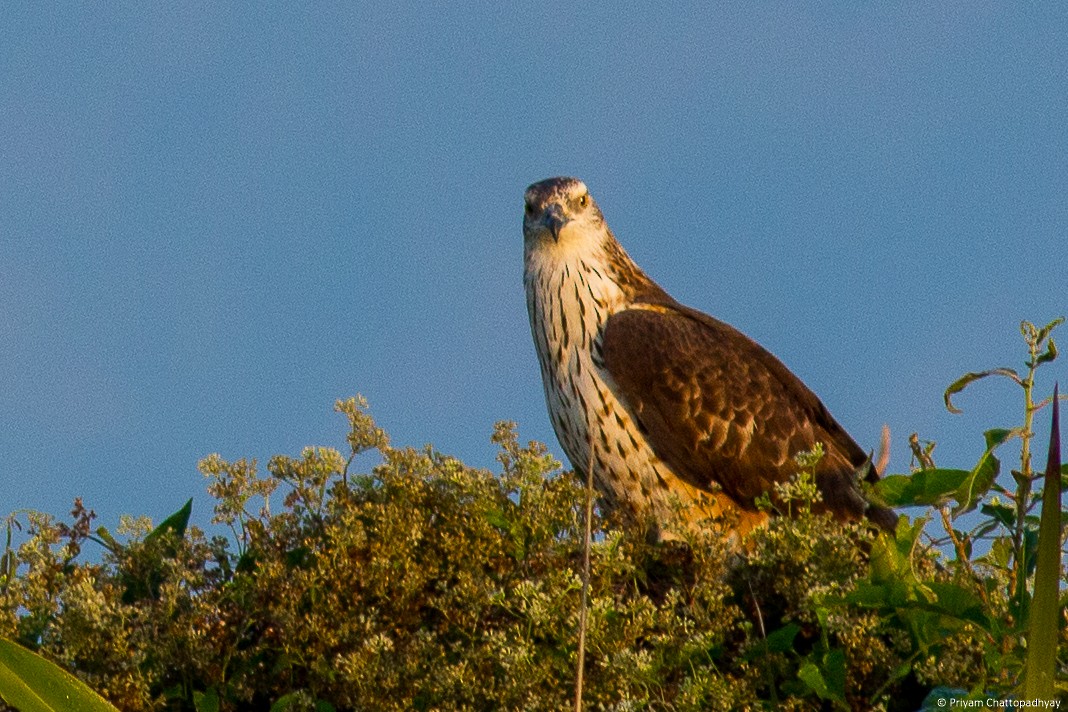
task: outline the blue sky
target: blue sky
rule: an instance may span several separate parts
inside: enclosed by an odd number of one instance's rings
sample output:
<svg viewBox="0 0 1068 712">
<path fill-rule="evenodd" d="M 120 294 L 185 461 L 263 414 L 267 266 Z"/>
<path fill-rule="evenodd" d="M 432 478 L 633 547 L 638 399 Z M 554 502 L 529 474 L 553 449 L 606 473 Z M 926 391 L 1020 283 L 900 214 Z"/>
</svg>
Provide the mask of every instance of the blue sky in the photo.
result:
<svg viewBox="0 0 1068 712">
<path fill-rule="evenodd" d="M 894 432 L 892 471 L 908 468 L 907 434 L 936 439 L 938 464 L 967 468 L 980 454 L 983 429 L 1017 423 L 1019 396 L 1008 384 L 975 385 L 959 398 L 964 416 L 946 414 L 941 391 L 964 371 L 1022 363 L 1019 320 L 1047 321 L 1068 311 L 1068 6 L 991 3 L 693 3 L 662 9 L 574 3 L 271 4 L 253 9 L 211 3 L 72 5 L 50 11 L 34 3 L 4 3 L 0 15 L 0 513 L 30 507 L 62 515 L 78 495 L 112 527 L 122 512 L 162 518 L 195 494 L 198 523 L 211 515 L 196 461 L 213 451 L 230 458 L 296 454 L 305 444 L 344 446 L 344 421 L 331 411 L 334 400 L 361 392 L 397 445 L 431 443 L 473 465 L 493 467 L 492 425 L 503 418 L 519 421 L 521 437 L 557 445 L 548 422 L 522 294 L 521 204 L 525 185 L 551 175 L 577 175 L 590 186 L 615 233 L 636 260 L 678 299 L 732 323 L 771 349 L 813 388 L 860 443 L 873 448 L 883 422 Z M 1068 384 L 1066 361 L 1057 361 L 1039 385 Z"/>
</svg>

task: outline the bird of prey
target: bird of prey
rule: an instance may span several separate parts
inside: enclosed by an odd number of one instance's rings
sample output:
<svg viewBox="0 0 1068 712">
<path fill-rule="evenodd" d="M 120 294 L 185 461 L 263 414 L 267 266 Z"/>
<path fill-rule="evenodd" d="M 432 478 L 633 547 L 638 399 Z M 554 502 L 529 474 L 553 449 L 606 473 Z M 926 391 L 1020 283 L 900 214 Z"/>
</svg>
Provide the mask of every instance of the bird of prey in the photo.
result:
<svg viewBox="0 0 1068 712">
<path fill-rule="evenodd" d="M 795 456 L 821 442 L 826 453 L 816 468 L 816 483 L 823 500 L 813 507 L 845 521 L 866 519 L 892 531 L 897 519 L 891 510 L 869 503 L 861 493 L 858 472 L 873 482 L 878 477 L 868 457 L 807 386 L 767 350 L 728 324 L 677 302 L 639 268 L 614 237 L 583 181 L 562 176 L 532 184 L 525 193 L 524 238 L 524 282 L 529 316 L 551 422 L 572 467 L 585 475 L 590 464 L 603 505 L 646 527 L 659 538 L 673 538 L 669 525 L 680 513 L 684 527 L 721 526 L 738 538 L 766 521 L 768 514 L 753 501 L 796 473 Z"/>
</svg>

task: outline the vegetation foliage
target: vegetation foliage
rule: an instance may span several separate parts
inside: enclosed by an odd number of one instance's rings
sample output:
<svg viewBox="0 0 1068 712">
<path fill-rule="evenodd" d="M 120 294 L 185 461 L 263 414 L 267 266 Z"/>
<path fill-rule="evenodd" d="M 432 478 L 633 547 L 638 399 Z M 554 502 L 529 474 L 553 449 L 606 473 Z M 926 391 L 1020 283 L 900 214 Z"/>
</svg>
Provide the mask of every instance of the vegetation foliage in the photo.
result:
<svg viewBox="0 0 1068 712">
<path fill-rule="evenodd" d="M 16 512 L 6 519 L 7 544 L 0 560 L 0 634 L 71 672 L 122 710 L 358 710 L 568 709 L 575 675 L 585 515 L 584 485 L 536 443 L 520 444 L 514 424 L 497 425 L 500 472 L 472 468 L 433 449 L 394 448 L 357 398 L 336 405 L 349 422 L 346 448 L 310 447 L 297 457 L 275 456 L 262 472 L 255 461 L 208 457 L 199 463 L 214 501 L 214 519 L 232 535 L 210 537 L 189 523 L 191 502 L 154 528 L 146 519 L 124 519 L 115 534 L 94 525 L 94 514 L 77 501 L 67 522 L 36 512 Z M 987 431 L 978 463 L 970 470 L 935 467 L 932 444 L 914 438 L 915 471 L 886 477 L 871 494 L 892 506 L 925 506 L 925 513 L 888 536 L 812 514 L 812 471 L 820 451 L 801 455 L 796 479 L 781 487 L 775 506 L 790 510 L 736 549 L 718 533 L 679 532 L 680 542 L 657 544 L 595 514 L 583 694 L 588 710 L 911 709 L 946 698 L 1020 695 L 1028 664 L 1028 625 L 1035 608 L 1052 608 L 1055 632 L 1041 653 L 1052 665 L 1056 695 L 1068 691 L 1060 524 L 1042 524 L 1037 511 L 1050 499 L 1059 515 L 1061 466 L 1052 470 L 1059 491 L 1053 496 L 1031 464 L 1034 416 L 1052 401 L 1035 401 L 1035 372 L 1057 356 L 1051 333 L 1060 320 L 1040 329 L 1024 323 L 1029 356 L 1024 373 L 1003 369 L 968 375 L 947 389 L 946 400 L 987 375 L 1007 377 L 1022 387 L 1025 408 L 1021 425 Z M 1053 603 L 1033 602 L 1036 561 L 1057 557 Z M 1000 472 L 999 448 L 1014 438 L 1021 443 L 1021 464 L 1006 477 Z M 81 554 L 87 545 L 102 547 L 93 561 Z"/>
</svg>

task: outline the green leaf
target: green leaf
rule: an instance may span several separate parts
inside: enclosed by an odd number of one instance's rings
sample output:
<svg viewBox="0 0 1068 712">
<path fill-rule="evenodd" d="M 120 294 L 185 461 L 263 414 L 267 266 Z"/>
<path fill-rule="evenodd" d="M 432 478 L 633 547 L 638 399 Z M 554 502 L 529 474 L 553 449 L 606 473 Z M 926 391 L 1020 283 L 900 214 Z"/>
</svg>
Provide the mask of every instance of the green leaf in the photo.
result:
<svg viewBox="0 0 1068 712">
<path fill-rule="evenodd" d="M 809 662 L 801 666 L 798 672 L 798 677 L 813 691 L 822 699 L 829 699 L 831 695 L 829 688 L 821 672 L 815 663 Z"/>
<path fill-rule="evenodd" d="M 1033 575 L 1037 566 L 1037 558 L 1039 547 L 1039 531 L 1035 528 L 1027 528 L 1023 534 L 1023 552 L 1025 563 L 1024 569 L 1027 577 Z"/>
<path fill-rule="evenodd" d="M 191 497 L 181 508 L 168 517 L 146 536 L 145 541 L 148 542 L 161 536 L 169 532 L 174 533 L 176 537 L 180 538 L 184 536 L 190 518 L 193 501 Z"/>
<path fill-rule="evenodd" d="M 1019 433 L 1019 430 L 1015 428 L 995 428 L 983 432 L 987 450 L 993 450 Z"/>
<path fill-rule="evenodd" d="M 1015 429 L 993 429 L 984 433 L 986 447 L 976 466 L 971 471 L 956 469 L 942 468 L 918 470 L 910 475 L 888 475 L 874 485 L 877 496 L 889 506 L 942 506 L 952 499 L 958 503 L 954 511 L 955 517 L 975 509 L 982 497 L 993 485 L 1000 468 L 1000 462 L 993 453 L 997 448 L 1020 432 Z"/>
<path fill-rule="evenodd" d="M 17 557 L 13 551 L 7 550 L 0 557 L 0 579 L 2 579 L 5 585 L 13 579 L 14 579 L 17 572 Z"/>
<path fill-rule="evenodd" d="M 980 511 L 1010 529 L 1015 526 L 1016 520 L 1016 513 L 1014 509 L 1006 505 L 1000 504 L 984 503 Z"/>
<path fill-rule="evenodd" d="M 286 712 L 291 709 L 299 706 L 304 700 L 304 695 L 300 692 L 293 692 L 282 696 L 273 703 L 270 708 L 270 712 Z"/>
<path fill-rule="evenodd" d="M 1036 366 L 1043 363 L 1051 362 L 1056 359 L 1058 352 L 1054 339 L 1050 338 L 1047 345 L 1047 350 L 1043 353 L 1037 356 L 1035 363 Z"/>
<path fill-rule="evenodd" d="M 926 603 L 936 599 L 936 595 L 926 586 L 918 583 L 910 583 L 903 581 L 893 581 L 877 584 L 866 581 L 859 581 L 854 590 L 846 594 L 842 600 L 848 603 L 862 607 L 880 610 L 888 610 L 908 608 L 924 608 Z"/>
<path fill-rule="evenodd" d="M 158 562 L 155 567 L 139 576 L 124 575 L 125 588 L 121 598 L 123 603 L 130 605 L 139 600 L 149 598 L 158 599 L 164 576 L 162 562 Z M 182 507 L 163 521 L 145 537 L 144 544 L 149 544 L 171 533 L 177 540 L 183 538 L 191 515 L 192 497 Z M 173 540 L 163 540 L 159 553 L 164 557 L 174 557 L 178 550 Z"/>
<path fill-rule="evenodd" d="M 1043 502 L 1038 537 L 1037 565 L 1034 581 L 1034 595 L 1031 606 L 1027 656 L 1025 666 L 1024 697 L 1037 700 L 1053 699 L 1055 695 L 1054 677 L 1057 654 L 1057 642 L 1060 636 L 1059 577 L 1061 565 L 1061 529 L 1060 525 L 1061 481 L 1059 474 L 1061 466 L 1058 387 L 1054 387 L 1051 432 L 1043 492 Z"/>
<path fill-rule="evenodd" d="M 801 629 L 797 623 L 789 623 L 767 635 L 762 642 L 755 645 L 745 654 L 744 659 L 751 660 L 758 658 L 768 653 L 781 653 L 793 650 L 795 638 Z"/>
<path fill-rule="evenodd" d="M 845 686 L 845 665 L 844 652 L 838 648 L 829 652 L 825 657 L 823 670 L 813 662 L 807 662 L 798 669 L 798 678 L 822 699 L 832 701 L 844 706 L 845 702 L 844 690 Z"/>
<path fill-rule="evenodd" d="M 991 488 L 1000 470 L 1000 462 L 993 453 L 997 448 L 1019 432 L 1014 429 L 994 429 L 985 431 L 984 436 L 986 443 L 985 451 L 974 468 L 960 485 L 955 493 L 954 498 L 958 503 L 953 512 L 954 518 L 975 509 L 983 495 Z"/>
<path fill-rule="evenodd" d="M 101 526 L 96 529 L 96 534 L 101 544 L 110 551 L 117 554 L 122 549 L 122 545 L 114 538 L 106 527 Z"/>
<path fill-rule="evenodd" d="M 487 522 L 493 526 L 505 532 L 509 531 L 511 524 L 510 520 L 502 509 L 491 508 L 486 510 L 485 514 Z"/>
<path fill-rule="evenodd" d="M 923 516 L 910 523 L 907 519 L 900 519 L 894 537 L 880 537 L 872 544 L 871 565 L 871 576 L 873 581 L 916 581 L 916 575 L 912 568 L 911 556 L 923 532 L 928 520 Z"/>
<path fill-rule="evenodd" d="M 270 712 L 286 712 L 292 709 L 305 709 L 309 695 L 301 690 L 284 695 L 274 702 L 270 708 Z M 336 708 L 330 703 L 320 699 L 315 701 L 314 706 L 315 712 L 336 712 Z"/>
<path fill-rule="evenodd" d="M 846 667 L 844 650 L 837 648 L 828 652 L 824 659 L 824 678 L 833 699 L 845 703 Z"/>
<path fill-rule="evenodd" d="M 1009 565 L 1013 551 L 1012 539 L 1005 537 L 999 537 L 992 542 L 989 552 L 985 556 L 981 557 L 980 561 L 1002 569 L 1008 570 Z"/>
<path fill-rule="evenodd" d="M 790 623 L 769 634 L 764 642 L 770 652 L 786 652 L 793 649 L 794 641 L 800 629 L 799 625 L 795 623 Z"/>
<path fill-rule="evenodd" d="M 910 475 L 890 475 L 882 478 L 874 486 L 876 494 L 890 507 L 910 506 L 940 506 L 950 500 L 950 495 L 958 491 L 972 473 L 966 470 L 937 468 L 937 469 L 918 470 Z"/>
<path fill-rule="evenodd" d="M 854 589 L 846 594 L 843 598 L 844 602 L 867 608 L 882 609 L 893 607 L 891 588 L 888 584 L 875 584 L 862 580 L 857 583 Z"/>
<path fill-rule="evenodd" d="M 1011 379 L 1019 385 L 1023 385 L 1023 381 L 1017 372 L 1013 369 L 1003 367 L 981 372 L 971 372 L 967 373 L 952 384 L 947 388 L 944 394 L 944 401 L 947 409 L 952 413 L 958 414 L 963 412 L 952 404 L 952 396 L 960 392 L 972 382 L 991 376 L 996 375 L 1006 377 Z"/>
<path fill-rule="evenodd" d="M 887 612 L 895 611 L 905 619 L 910 619 L 917 623 L 914 633 L 920 641 L 939 637 L 938 631 L 951 630 L 960 627 L 964 622 L 976 624 L 984 629 L 989 629 L 991 622 L 980 599 L 970 591 L 954 584 L 940 582 L 910 583 L 903 581 L 893 581 L 881 584 L 859 581 L 854 589 L 843 597 L 843 602 L 860 607 Z"/>
<path fill-rule="evenodd" d="M 21 712 L 117 712 L 116 708 L 97 694 L 83 682 L 45 658 L 5 638 L 0 638 L 0 695 L 7 704 L 17 708 Z"/>
<path fill-rule="evenodd" d="M 193 691 L 193 701 L 196 712 L 219 712 L 220 708 L 220 702 L 217 690 L 213 687 L 204 692 L 198 691 Z"/>
<path fill-rule="evenodd" d="M 984 608 L 982 600 L 971 591 L 958 585 L 946 582 L 928 581 L 926 587 L 935 593 L 937 599 L 929 608 L 962 620 L 973 622 L 987 630 L 990 625 L 990 620 Z"/>
<path fill-rule="evenodd" d="M 1065 317 L 1058 317 L 1040 329 L 1036 335 L 1036 343 L 1040 343 L 1051 333 L 1054 328 L 1056 328 L 1065 322 Z"/>
</svg>

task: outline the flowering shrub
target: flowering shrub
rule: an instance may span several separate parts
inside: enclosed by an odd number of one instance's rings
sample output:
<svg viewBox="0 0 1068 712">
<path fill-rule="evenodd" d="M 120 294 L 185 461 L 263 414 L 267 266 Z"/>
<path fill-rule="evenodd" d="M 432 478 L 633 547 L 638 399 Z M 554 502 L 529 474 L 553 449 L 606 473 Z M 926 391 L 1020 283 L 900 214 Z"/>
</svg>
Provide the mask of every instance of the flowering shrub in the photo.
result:
<svg viewBox="0 0 1068 712">
<path fill-rule="evenodd" d="M 7 546 L 0 562 L 0 633 L 71 671 L 122 710 L 358 710 L 560 709 L 572 706 L 586 490 L 537 443 L 520 444 L 513 424 L 496 427 L 500 472 L 471 468 L 432 449 L 393 448 L 357 398 L 336 405 L 349 422 L 345 449 L 307 448 L 298 457 L 276 456 L 261 473 L 255 462 L 209 456 L 199 464 L 215 502 L 214 521 L 231 529 L 231 537 L 210 537 L 189 523 L 189 503 L 155 528 L 145 519 L 128 519 L 111 535 L 78 500 L 68 521 L 22 512 L 7 518 Z M 918 709 L 927 697 L 1009 695 L 1018 689 L 1026 657 L 1027 584 L 1039 538 L 1037 519 L 1029 510 L 1020 519 L 991 479 L 967 486 L 967 506 L 989 515 L 973 533 L 955 531 L 952 507 L 964 481 L 926 462 L 872 494 L 894 504 L 924 504 L 948 526 L 955 558 L 927 534 L 928 517 L 901 522 L 895 537 L 807 513 L 816 492 L 810 476 L 817 452 L 799 460 L 799 476 L 777 494 L 795 515 L 775 518 L 737 551 L 717 534 L 682 533 L 683 541 L 657 544 L 595 516 L 583 700 L 587 708 L 613 710 Z M 87 545 L 104 547 L 98 564 L 78 555 Z M 970 547 L 984 536 L 994 539 L 985 553 L 974 558 Z M 1065 677 L 1065 646 L 1055 651 L 1057 675 Z M 360 473 L 353 466 L 376 453 L 379 463 Z"/>
</svg>

